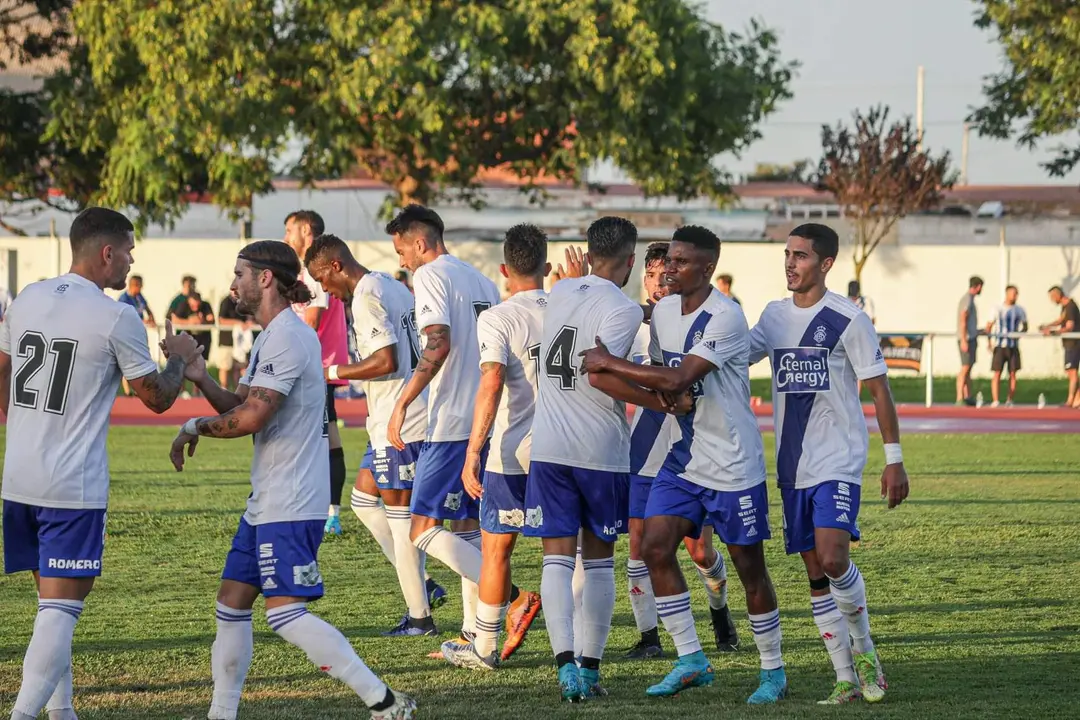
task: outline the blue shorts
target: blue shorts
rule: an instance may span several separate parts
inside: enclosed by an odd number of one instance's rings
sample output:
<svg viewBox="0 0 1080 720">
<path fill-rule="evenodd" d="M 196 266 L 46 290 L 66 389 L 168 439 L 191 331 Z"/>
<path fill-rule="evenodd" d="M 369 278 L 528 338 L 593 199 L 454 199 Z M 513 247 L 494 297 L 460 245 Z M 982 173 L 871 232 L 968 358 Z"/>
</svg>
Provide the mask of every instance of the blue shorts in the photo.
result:
<svg viewBox="0 0 1080 720">
<path fill-rule="evenodd" d="M 587 529 L 604 542 L 614 542 L 624 521 L 620 519 L 620 495 L 626 496 L 620 486 L 625 486 L 629 474 L 587 469 L 537 461 L 530 463 L 529 478 L 526 491 L 524 536 L 545 538 L 577 537 L 580 528 Z"/>
<path fill-rule="evenodd" d="M 768 519 L 768 503 L 766 482 L 744 490 L 730 492 L 706 488 L 681 478 L 664 467 L 655 479 L 647 503 L 646 518 L 665 515 L 680 517 L 691 521 L 696 527 L 690 537 L 699 538 L 705 522 L 709 522 L 722 542 L 728 545 L 754 545 L 771 537 Z"/>
<path fill-rule="evenodd" d="M 381 490 L 412 490 L 416 471 L 416 464 L 424 443 L 420 441 L 406 444 L 405 449 L 400 451 L 391 446 L 375 450 L 373 454 L 373 460 L 370 467 L 377 486 Z"/>
<path fill-rule="evenodd" d="M 629 518 L 642 519 L 646 517 L 646 509 L 648 498 L 655 478 L 633 474 L 630 477 L 629 500 Z"/>
<path fill-rule="evenodd" d="M 254 526 L 242 518 L 226 559 L 222 579 L 235 581 L 259 588 L 264 597 L 294 597 L 316 600 L 324 595 L 323 581 L 317 562 L 317 555 L 323 536 L 324 521 L 316 520 L 270 523 Z"/>
<path fill-rule="evenodd" d="M 785 541 L 785 549 L 788 554 L 801 553 L 815 548 L 815 528 L 833 528 L 847 531 L 855 541 L 860 538 L 857 520 L 860 505 L 861 485 L 843 481 L 829 481 L 806 489 L 781 488 L 783 528 Z"/>
<path fill-rule="evenodd" d="M 504 474 L 487 471 L 483 473 L 483 493 L 480 503 L 480 526 L 483 531 L 494 534 L 509 534 L 521 532 L 524 522 L 524 514 L 527 480 L 528 476 L 524 474 Z"/>
<path fill-rule="evenodd" d="M 106 519 L 106 509 L 59 509 L 36 506 L 3 500 L 3 536 L 5 572 L 9 574 L 24 571 L 39 571 L 41 577 L 66 578 L 97 577 L 101 575 Z"/>
<path fill-rule="evenodd" d="M 373 450 L 370 441 L 367 445 L 365 452 L 360 465 L 360 470 L 372 470 L 373 462 Z"/>
<path fill-rule="evenodd" d="M 411 514 L 442 520 L 479 519 L 479 503 L 465 492 L 461 478 L 469 441 L 463 441 L 428 442 L 423 445 L 416 462 L 416 469 L 410 506 Z M 487 448 L 486 444 L 481 459 L 481 465 L 486 464 Z"/>
</svg>

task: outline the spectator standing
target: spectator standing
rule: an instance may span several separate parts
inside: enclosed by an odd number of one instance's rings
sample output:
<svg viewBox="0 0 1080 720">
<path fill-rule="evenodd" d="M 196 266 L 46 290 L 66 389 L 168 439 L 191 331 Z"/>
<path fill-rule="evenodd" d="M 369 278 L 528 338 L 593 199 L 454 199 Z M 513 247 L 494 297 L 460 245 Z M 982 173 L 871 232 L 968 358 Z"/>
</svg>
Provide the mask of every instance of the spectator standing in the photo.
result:
<svg viewBox="0 0 1080 720">
<path fill-rule="evenodd" d="M 1044 334 L 1060 334 L 1080 332 L 1080 311 L 1075 300 L 1068 298 L 1060 286 L 1052 286 L 1049 291 L 1049 300 L 1059 307 L 1061 313 L 1058 319 L 1039 328 Z M 1080 409 L 1080 388 L 1078 388 L 1078 367 L 1080 367 L 1080 339 L 1062 338 L 1064 354 L 1064 365 L 1069 384 L 1066 406 Z"/>
<path fill-rule="evenodd" d="M 139 275 L 131 275 L 128 280 L 127 289 L 118 297 L 118 301 L 129 305 L 133 307 L 145 325 L 152 327 L 156 326 L 156 322 L 153 314 L 149 307 L 145 298 L 142 293 L 143 285 L 143 278 Z"/>
<path fill-rule="evenodd" d="M 215 318 L 212 306 L 205 302 L 198 293 L 193 291 L 184 300 L 180 305 L 171 311 L 170 319 L 175 326 L 211 325 L 215 323 Z M 213 337 L 212 330 L 200 330 L 189 332 L 202 348 L 203 359 L 209 362 L 210 351 Z M 198 397 L 199 393 L 197 386 L 192 385 L 193 394 Z"/>
<path fill-rule="evenodd" d="M 999 387 L 1002 371 L 1007 365 L 1009 374 L 1009 389 L 1006 406 L 1012 406 L 1016 390 L 1017 374 L 1021 367 L 1021 361 L 1018 338 L 1007 337 L 1009 333 L 1025 333 L 1029 327 L 1025 310 L 1017 304 L 1018 292 L 1016 286 L 1011 285 L 1006 288 L 1004 304 L 997 309 L 994 319 L 987 323 L 986 330 L 988 337 L 988 348 L 992 353 L 992 407 L 999 406 Z"/>
<path fill-rule="evenodd" d="M 214 352 L 214 363 L 218 369 L 219 384 L 224 388 L 234 388 L 238 382 L 241 370 L 246 366 L 246 353 L 239 352 L 239 348 L 234 337 L 234 330 L 249 326 L 253 321 L 253 317 L 239 313 L 236 300 L 228 293 L 220 303 L 217 317 L 218 331 L 218 342 Z"/>
<path fill-rule="evenodd" d="M 733 295 L 732 289 L 733 283 L 733 275 L 725 273 L 717 276 L 715 284 L 718 290 L 737 304 L 741 305 L 741 301 L 737 297 Z"/>
<path fill-rule="evenodd" d="M 849 282 L 847 295 L 848 299 L 867 315 L 870 319 L 872 324 L 876 326 L 876 314 L 873 302 L 870 298 L 861 293 L 861 287 L 858 281 L 853 280 Z"/>
<path fill-rule="evenodd" d="M 974 406 L 976 401 L 971 397 L 971 371 L 976 359 L 979 328 L 975 297 L 981 294 L 984 282 L 979 276 L 972 276 L 969 280 L 969 288 L 959 301 L 957 331 L 961 368 L 957 378 L 956 390 L 957 388 L 956 404 Z"/>
<path fill-rule="evenodd" d="M 196 277 L 189 275 L 182 276 L 182 285 L 180 293 L 173 298 L 170 302 L 167 313 L 170 317 L 186 304 L 188 296 L 196 291 Z"/>
</svg>

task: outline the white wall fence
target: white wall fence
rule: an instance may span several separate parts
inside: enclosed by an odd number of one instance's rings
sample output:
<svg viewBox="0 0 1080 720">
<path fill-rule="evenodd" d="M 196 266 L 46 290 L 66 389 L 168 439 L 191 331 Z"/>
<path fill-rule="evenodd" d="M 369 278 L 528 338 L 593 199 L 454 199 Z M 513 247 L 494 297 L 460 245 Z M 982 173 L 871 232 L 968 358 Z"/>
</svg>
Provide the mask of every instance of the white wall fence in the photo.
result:
<svg viewBox="0 0 1080 720">
<path fill-rule="evenodd" d="M 976 301 L 981 326 L 991 319 L 1008 283 L 1017 286 L 1032 329 L 1059 317 L 1060 309 L 1049 302 L 1046 291 L 1053 285 L 1061 285 L 1067 294 L 1080 293 L 1080 246 L 1033 246 L 1013 247 L 981 246 L 881 245 L 862 272 L 863 293 L 873 299 L 879 333 L 933 334 L 934 374 L 951 375 L 959 370 L 959 357 L 954 338 L 959 302 L 973 274 L 985 279 L 984 291 Z M 163 323 L 170 300 L 179 292 L 181 275 L 196 275 L 199 292 L 215 309 L 228 291 L 236 255 L 244 243 L 236 239 L 210 240 L 146 239 L 136 245 L 132 271 L 145 277 L 144 293 L 157 319 Z M 724 243 L 717 272 L 731 273 L 735 279 L 733 290 L 742 302 L 749 322 L 754 324 L 767 302 L 787 296 L 782 243 Z M 17 278 L 13 292 L 31 282 L 65 272 L 71 260 L 67 240 L 43 238 L 0 238 L 0 265 L 10 260 L 13 272 L 0 266 L 0 283 L 11 274 Z M 1023 338 L 1023 376 L 1062 376 L 1063 354 L 1059 339 Z M 496 242 L 466 241 L 448 243 L 451 251 L 503 285 L 498 268 L 502 247 Z M 395 271 L 399 265 L 390 240 L 350 242 L 357 259 L 373 270 Z M 849 248 L 843 248 L 829 279 L 831 288 L 842 294 L 853 274 Z M 642 245 L 638 254 L 638 267 L 625 291 L 634 298 L 640 298 Z M 980 343 L 976 376 L 988 376 L 990 361 L 984 342 Z M 567 243 L 551 243 L 549 260 L 560 263 Z M 758 366 L 753 373 L 767 372 Z"/>
</svg>

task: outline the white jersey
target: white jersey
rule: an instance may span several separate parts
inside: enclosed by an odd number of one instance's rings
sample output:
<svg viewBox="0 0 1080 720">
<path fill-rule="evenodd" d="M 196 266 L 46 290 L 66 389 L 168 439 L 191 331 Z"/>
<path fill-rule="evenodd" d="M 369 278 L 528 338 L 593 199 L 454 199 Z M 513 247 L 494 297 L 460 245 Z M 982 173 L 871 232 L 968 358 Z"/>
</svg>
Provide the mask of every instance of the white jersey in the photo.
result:
<svg viewBox="0 0 1080 720">
<path fill-rule="evenodd" d="M 643 322 L 637 330 L 630 353 L 630 360 L 637 364 L 642 364 L 647 363 L 650 359 L 649 350 L 651 342 L 650 325 Z"/>
<path fill-rule="evenodd" d="M 654 478 L 660 470 L 673 442 L 679 435 L 674 416 L 639 406 L 635 408 L 631 423 L 630 452 L 630 473 L 644 477 Z M 662 358 L 650 358 L 651 334 L 651 326 L 643 323 L 637 332 L 631 352 L 631 360 L 637 364 L 651 363 L 657 365 L 662 365 Z"/>
<path fill-rule="evenodd" d="M 377 450 L 386 448 L 389 444 L 386 432 L 388 423 L 398 398 L 411 377 L 419 356 L 419 339 L 415 329 L 413 296 L 404 285 L 385 273 L 369 272 L 361 278 L 355 289 L 351 305 L 356 353 L 363 359 L 383 348 L 394 345 L 397 364 L 396 372 L 363 383 L 368 409 L 367 430 L 372 448 Z M 427 429 L 427 405 L 425 392 L 409 406 L 401 433 L 404 443 L 423 442 Z"/>
<path fill-rule="evenodd" d="M 609 280 L 591 275 L 580 278 L 562 280 L 554 286 L 549 297 L 540 354 L 541 365 L 537 406 L 533 427 L 532 460 L 609 472 L 629 472 L 629 431 L 625 403 L 611 398 L 590 384 L 588 377 L 579 375 L 579 353 L 594 347 L 597 336 L 614 356 L 624 357 L 628 355 L 643 318 L 642 309 Z"/>
<path fill-rule="evenodd" d="M 548 302 L 548 294 L 542 289 L 515 294 L 505 302 L 482 314 L 478 320 L 479 363 L 497 363 L 505 366 L 505 384 L 497 412 L 485 470 L 507 475 L 527 475 L 531 449 L 531 432 L 535 408 L 540 347 L 543 333 L 543 321 Z"/>
<path fill-rule="evenodd" d="M 765 482 L 764 444 L 750 402 L 749 359 L 750 355 L 749 329 L 741 306 L 713 287 L 708 298 L 693 313 L 683 315 L 681 296 L 670 296 L 661 300 L 653 310 L 651 354 L 670 367 L 678 366 L 686 355 L 694 355 L 710 363 L 714 368 L 692 387 L 696 407 L 688 414 L 676 417 L 682 436 L 673 446 L 664 464 L 665 469 L 696 485 L 725 492 L 741 491 Z"/>
<path fill-rule="evenodd" d="M 479 346 L 477 340 L 477 318 L 484 311 L 498 304 L 501 297 L 496 285 L 472 266 L 450 255 L 443 255 L 417 269 L 413 277 L 417 326 L 422 335 L 427 327 L 442 325 L 450 327 L 451 350 L 443 366 L 428 387 L 428 442 L 466 441 L 470 436 L 476 395 L 479 385 Z"/>
<path fill-rule="evenodd" d="M 304 267 L 302 268 L 300 278 L 304 283 L 313 296 L 312 300 L 302 303 L 293 303 L 291 307 L 298 316 L 303 319 L 308 308 L 317 308 L 328 309 L 330 296 L 324 291 L 320 283 L 314 280 Z"/>
<path fill-rule="evenodd" d="M 106 296 L 98 286 L 77 274 L 69 274 L 28 285 L 12 303 L 0 328 L 0 350 L 11 357 L 10 404 L 7 417 L 7 435 L 2 492 L 3 499 L 35 506 L 65 509 L 106 509 L 110 477 L 106 446 L 110 415 L 121 376 L 133 381 L 159 370 L 149 352 L 146 331 L 135 309 Z"/>
<path fill-rule="evenodd" d="M 248 371 L 239 381 L 249 387 L 249 394 L 262 387 L 287 396 L 264 428 L 254 435 L 254 454 L 251 467 L 252 494 L 248 498 L 245 519 L 250 525 L 324 519 L 330 499 L 328 425 L 325 382 L 321 357 L 321 348 L 316 333 L 292 312 L 283 311 L 271 320 L 255 341 Z"/>
<path fill-rule="evenodd" d="M 790 298 L 768 304 L 751 334 L 753 363 L 767 356 L 771 359 L 779 486 L 783 487 L 806 488 L 828 481 L 860 482 L 867 457 L 868 434 L 856 382 L 888 374 L 875 330 L 868 316 L 848 299 L 828 291 L 820 302 L 809 308 L 798 308 Z"/>
</svg>

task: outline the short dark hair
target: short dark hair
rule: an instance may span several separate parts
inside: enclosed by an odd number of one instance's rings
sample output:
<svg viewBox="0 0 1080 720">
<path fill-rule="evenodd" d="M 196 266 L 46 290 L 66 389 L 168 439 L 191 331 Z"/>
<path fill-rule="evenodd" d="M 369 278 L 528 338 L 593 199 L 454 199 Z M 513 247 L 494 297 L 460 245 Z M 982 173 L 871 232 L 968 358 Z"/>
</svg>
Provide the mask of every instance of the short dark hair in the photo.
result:
<svg viewBox="0 0 1080 720">
<path fill-rule="evenodd" d="M 971 276 L 969 279 L 969 289 L 973 289 L 980 286 L 984 285 L 984 282 L 982 278 L 978 276 Z"/>
<path fill-rule="evenodd" d="M 828 259 L 835 259 L 839 249 L 839 237 L 835 230 L 826 225 L 818 223 L 804 223 L 792 229 L 788 235 L 802 238 L 811 241 L 813 251 L 821 260 Z"/>
<path fill-rule="evenodd" d="M 313 264 L 335 260 L 342 261 L 351 256 L 348 246 L 342 239 L 332 234 L 324 234 L 316 237 L 305 253 L 304 266 L 310 268 Z"/>
<path fill-rule="evenodd" d="M 666 241 L 661 241 L 652 243 L 647 247 L 644 259 L 646 269 L 652 264 L 656 262 L 665 262 L 670 243 Z"/>
<path fill-rule="evenodd" d="M 1063 295 L 1064 295 L 1064 292 L 1061 286 L 1057 285 L 1053 285 L 1048 291 L 1048 293 L 1056 291 L 1057 292 Z"/>
<path fill-rule="evenodd" d="M 401 270 L 396 271 L 394 275 L 395 279 L 403 282 L 408 280 L 409 276 L 408 272 L 403 269 L 399 269 Z"/>
<path fill-rule="evenodd" d="M 523 223 L 511 227 L 506 232 L 503 247 L 504 262 L 515 275 L 526 277 L 541 274 L 547 261 L 547 249 L 548 239 L 543 230 L 533 224 Z"/>
<path fill-rule="evenodd" d="M 442 241 L 445 227 L 442 219 L 434 210 L 415 203 L 405 206 L 385 227 L 385 232 L 390 235 L 404 235 L 411 232 L 422 232 L 427 238 L 438 242 Z"/>
<path fill-rule="evenodd" d="M 727 273 L 723 273 L 719 275 L 715 278 L 719 281 L 725 282 L 729 286 L 733 285 L 733 276 Z"/>
<path fill-rule="evenodd" d="M 848 283 L 848 296 L 857 296 L 860 292 L 861 287 L 858 281 L 853 280 Z"/>
<path fill-rule="evenodd" d="M 1006 289 L 1006 292 L 1010 290 L 1016 290 L 1018 293 L 1018 289 L 1017 286 L 1011 284 L 1006 286 L 1005 291 Z"/>
<path fill-rule="evenodd" d="M 198 292 L 191 292 L 185 296 L 185 299 L 193 299 L 197 300 L 201 302 L 202 298 Z"/>
<path fill-rule="evenodd" d="M 322 235 L 325 231 L 325 224 L 323 218 L 316 212 L 312 210 L 298 210 L 287 215 L 284 222 L 287 224 L 290 220 L 294 220 L 303 223 L 309 227 L 312 233 L 316 237 Z"/>
<path fill-rule="evenodd" d="M 627 257 L 633 253 L 638 237 L 637 229 L 631 221 L 624 218 L 612 216 L 604 216 L 593 222 L 587 229 L 587 245 L 588 251 L 593 258 L 612 259 Z"/>
<path fill-rule="evenodd" d="M 678 242 L 690 244 L 696 248 L 710 253 L 715 261 L 719 257 L 721 242 L 718 236 L 710 230 L 702 226 L 686 225 L 676 229 L 672 237 L 672 242 Z"/>
<path fill-rule="evenodd" d="M 181 280 L 181 284 L 186 283 L 196 284 L 196 280 L 195 276 L 189 275 L 184 275 Z"/>
<path fill-rule="evenodd" d="M 143 281 L 142 275 L 134 274 L 129 276 L 129 281 L 136 281 L 140 283 L 144 282 Z"/>
<path fill-rule="evenodd" d="M 91 250 L 104 244 L 115 245 L 126 240 L 129 233 L 134 233 L 134 226 L 128 218 L 119 212 L 104 207 L 90 207 L 79 213 L 73 221 L 69 234 L 72 255 L 78 257 Z"/>
<path fill-rule="evenodd" d="M 313 296 L 301 277 L 301 268 L 299 259 L 294 251 L 283 242 L 270 240 L 255 241 L 243 248 L 238 255 L 238 259 L 243 259 L 259 270 L 270 270 L 276 280 L 278 292 L 290 303 L 298 303 L 309 302 Z"/>
</svg>

